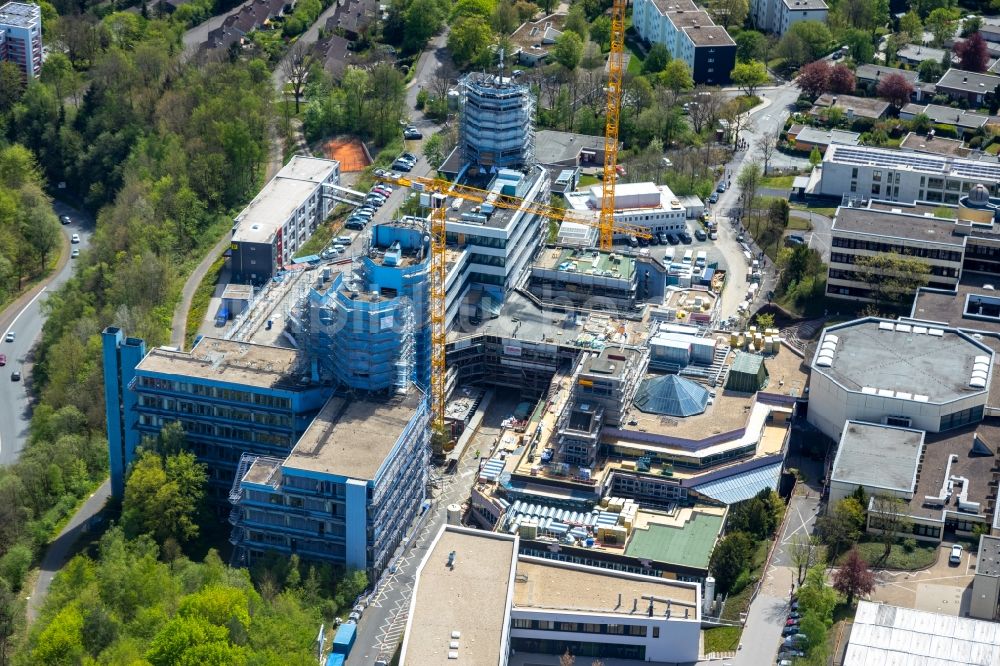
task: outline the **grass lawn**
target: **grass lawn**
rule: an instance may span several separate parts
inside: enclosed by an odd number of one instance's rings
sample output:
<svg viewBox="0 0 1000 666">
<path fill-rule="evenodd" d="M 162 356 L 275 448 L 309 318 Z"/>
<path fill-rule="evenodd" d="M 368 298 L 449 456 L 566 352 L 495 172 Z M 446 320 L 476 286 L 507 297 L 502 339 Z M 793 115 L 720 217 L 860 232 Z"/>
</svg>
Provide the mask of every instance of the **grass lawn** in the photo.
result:
<svg viewBox="0 0 1000 666">
<path fill-rule="evenodd" d="M 629 49 L 630 58 L 627 67 L 627 72 L 634 75 L 638 75 L 642 73 L 643 59 L 637 51 Z"/>
<path fill-rule="evenodd" d="M 225 257 L 220 255 L 212 264 L 193 295 L 186 322 L 185 333 L 185 348 L 190 348 L 206 315 L 210 302 L 215 290 L 219 275 L 225 263 Z"/>
<path fill-rule="evenodd" d="M 805 231 L 809 231 L 813 228 L 808 219 L 791 216 L 790 215 L 787 227 L 790 230 Z"/>
<path fill-rule="evenodd" d="M 736 627 L 725 626 L 708 628 L 703 631 L 705 653 L 737 651 L 742 631 L 742 627 Z"/>
<path fill-rule="evenodd" d="M 763 177 L 760 183 L 760 187 L 774 189 L 791 188 L 795 177 L 794 175 L 782 175 L 780 176 L 773 176 Z"/>
<path fill-rule="evenodd" d="M 1000 143 L 993 143 L 985 148 L 984 152 L 991 155 L 997 155 L 1000 151 Z"/>
<path fill-rule="evenodd" d="M 343 227 L 344 220 L 346 219 L 346 213 L 337 211 L 329 221 L 319 226 L 308 240 L 297 253 L 298 256 L 304 256 L 312 254 L 318 254 L 324 250 L 335 235 L 339 233 Z"/>
<path fill-rule="evenodd" d="M 817 214 L 832 218 L 835 214 L 837 207 L 823 206 L 819 206 L 808 204 L 804 204 L 800 202 L 790 203 L 790 207 L 794 209 L 811 211 Z"/>
<path fill-rule="evenodd" d="M 599 179 L 592 175 L 582 174 L 578 182 L 578 189 L 602 183 Z"/>
<path fill-rule="evenodd" d="M 926 568 L 935 562 L 938 550 L 936 546 L 921 545 L 919 541 L 912 552 L 906 552 L 900 540 L 893 544 L 888 559 L 880 568 L 902 570 L 916 570 Z M 868 563 L 872 565 L 881 558 L 884 547 L 881 542 L 858 542 L 857 547 L 861 555 Z M 846 553 L 838 559 L 838 563 L 846 559 Z"/>
</svg>

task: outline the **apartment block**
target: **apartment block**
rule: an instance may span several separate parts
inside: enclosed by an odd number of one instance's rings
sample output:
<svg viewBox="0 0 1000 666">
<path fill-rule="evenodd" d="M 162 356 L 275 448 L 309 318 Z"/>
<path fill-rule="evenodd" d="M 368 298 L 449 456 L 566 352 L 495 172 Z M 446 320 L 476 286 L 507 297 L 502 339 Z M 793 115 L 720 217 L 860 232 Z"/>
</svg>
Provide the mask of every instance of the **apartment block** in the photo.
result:
<svg viewBox="0 0 1000 666">
<path fill-rule="evenodd" d="M 795 23 L 808 20 L 813 21 L 826 22 L 828 13 L 828 5 L 822 0 L 750 0 L 750 17 L 753 24 L 759 30 L 782 35 Z"/>
<path fill-rule="evenodd" d="M 325 404 L 286 458 L 244 455 L 230 495 L 233 506 L 229 521 L 234 525 L 230 540 L 236 548 L 235 560 L 247 565 L 271 551 L 340 564 L 350 569 L 365 569 L 374 580 L 380 576 L 424 499 L 429 459 L 429 400 L 416 386 L 403 395 L 391 395 L 379 400 L 353 400 L 335 395 Z"/>
<path fill-rule="evenodd" d="M 42 63 L 42 22 L 40 5 L 16 2 L 9 2 L 0 7 L 0 59 L 14 63 L 19 67 L 27 79 L 37 78 L 40 74 Z"/>
<path fill-rule="evenodd" d="M 700 8 L 691 0 L 636 0 L 633 9 L 633 26 L 641 38 L 650 44 L 658 43 L 664 45 L 673 57 L 684 61 L 690 69 L 695 83 L 710 85 L 727 85 L 730 81 L 730 74 L 735 64 L 736 45 L 725 29 L 715 25 L 708 13 Z"/>
<path fill-rule="evenodd" d="M 332 208 L 333 202 L 331 188 L 339 184 L 340 169 L 338 161 L 311 157 L 294 156 L 263 188 L 234 221 L 230 263 L 233 281 L 258 285 L 267 282 L 280 270 L 291 263 L 299 249 L 325 219 Z"/>
</svg>

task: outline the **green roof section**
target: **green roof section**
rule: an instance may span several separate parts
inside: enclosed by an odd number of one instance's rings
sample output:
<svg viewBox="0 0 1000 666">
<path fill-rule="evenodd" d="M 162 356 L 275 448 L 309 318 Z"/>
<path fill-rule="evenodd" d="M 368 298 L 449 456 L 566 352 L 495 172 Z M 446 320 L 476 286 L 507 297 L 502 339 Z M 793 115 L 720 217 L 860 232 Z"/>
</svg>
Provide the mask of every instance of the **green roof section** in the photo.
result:
<svg viewBox="0 0 1000 666">
<path fill-rule="evenodd" d="M 546 268 L 566 270 L 560 267 L 577 262 L 575 272 L 587 273 L 592 269 L 601 272 L 609 271 L 624 279 L 631 279 L 635 269 L 635 259 L 620 252 L 605 252 L 591 249 L 581 250 L 565 247 L 554 261 L 547 262 L 543 251 L 536 260 L 541 265 L 549 264 Z"/>
<path fill-rule="evenodd" d="M 711 554 L 723 523 L 723 516 L 699 513 L 695 513 L 690 521 L 682 527 L 674 527 L 652 522 L 647 529 L 636 529 L 625 551 L 627 556 L 696 568 L 708 569 Z"/>
</svg>

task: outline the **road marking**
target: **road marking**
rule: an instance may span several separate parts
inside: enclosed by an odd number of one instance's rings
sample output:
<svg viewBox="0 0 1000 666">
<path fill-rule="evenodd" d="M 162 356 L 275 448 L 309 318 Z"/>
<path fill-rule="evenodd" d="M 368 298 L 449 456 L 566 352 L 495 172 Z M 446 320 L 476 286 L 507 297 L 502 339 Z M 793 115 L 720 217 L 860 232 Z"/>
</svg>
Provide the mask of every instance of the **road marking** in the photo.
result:
<svg viewBox="0 0 1000 666">
<path fill-rule="evenodd" d="M 4 333 L 4 338 L 6 338 L 7 333 L 11 331 L 20 317 L 27 309 L 31 307 L 34 303 L 47 289 L 47 287 L 43 287 L 36 296 L 32 298 L 16 316 Z"/>
</svg>

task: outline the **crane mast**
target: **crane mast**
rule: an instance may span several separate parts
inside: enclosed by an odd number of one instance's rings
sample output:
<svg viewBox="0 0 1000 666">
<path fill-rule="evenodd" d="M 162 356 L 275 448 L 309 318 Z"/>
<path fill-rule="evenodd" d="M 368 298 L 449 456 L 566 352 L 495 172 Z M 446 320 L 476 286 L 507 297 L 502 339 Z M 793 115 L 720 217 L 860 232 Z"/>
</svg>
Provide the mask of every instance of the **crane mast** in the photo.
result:
<svg viewBox="0 0 1000 666">
<path fill-rule="evenodd" d="M 612 249 L 614 232 L 615 186 L 617 178 L 620 111 L 621 106 L 624 50 L 624 28 L 626 0 L 614 0 L 612 7 L 606 110 L 606 120 L 604 150 L 604 174 L 603 178 L 599 233 L 599 248 L 608 252 Z"/>
</svg>

